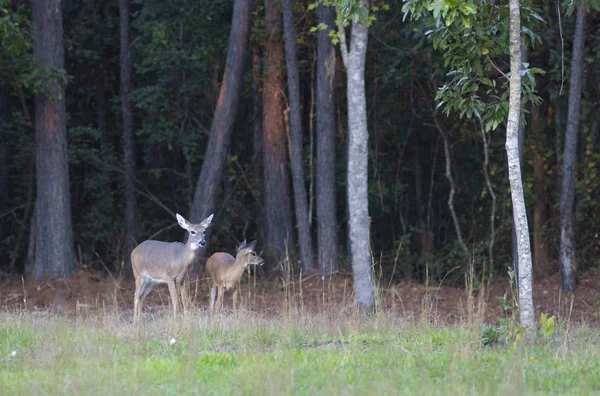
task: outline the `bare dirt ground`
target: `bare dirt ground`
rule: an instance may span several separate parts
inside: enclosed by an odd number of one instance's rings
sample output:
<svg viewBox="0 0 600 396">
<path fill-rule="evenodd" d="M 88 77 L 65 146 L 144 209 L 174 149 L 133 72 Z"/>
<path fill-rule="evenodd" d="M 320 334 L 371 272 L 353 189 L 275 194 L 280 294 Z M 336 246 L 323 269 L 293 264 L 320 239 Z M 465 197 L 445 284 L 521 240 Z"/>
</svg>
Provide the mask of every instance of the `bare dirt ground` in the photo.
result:
<svg viewBox="0 0 600 396">
<path fill-rule="evenodd" d="M 134 284 L 133 280 L 112 277 L 105 272 L 92 271 L 81 268 L 70 278 L 63 280 L 6 279 L 0 280 L 0 309 L 15 309 L 51 311 L 69 315 L 85 312 L 119 309 L 126 315 L 132 315 Z M 384 310 L 409 318 L 419 318 L 425 312 L 430 319 L 444 323 L 455 323 L 468 317 L 469 313 L 478 312 L 486 322 L 494 323 L 497 318 L 507 316 L 502 308 L 501 297 L 506 294 L 510 298 L 510 288 L 507 278 L 494 278 L 484 290 L 476 290 L 470 301 L 464 287 L 455 287 L 443 285 L 425 285 L 413 282 L 401 282 L 380 289 Z M 243 308 L 264 316 L 276 315 L 293 310 L 318 313 L 347 309 L 352 306 L 353 296 L 351 274 L 339 274 L 332 278 L 324 279 L 316 275 L 307 276 L 302 279 L 295 277 L 284 286 L 282 279 L 251 279 L 242 284 L 241 292 Z M 570 316 L 571 320 L 595 326 L 600 325 L 600 274 L 587 273 L 580 276 L 573 300 L 561 294 L 558 275 L 534 280 L 534 302 L 537 314 L 558 315 L 563 318 Z M 200 276 L 190 282 L 190 295 L 194 305 L 204 309 L 208 306 L 209 280 Z M 146 299 L 143 309 L 150 311 L 169 309 L 170 300 L 166 286 L 157 285 Z M 231 295 L 226 295 L 225 308 L 231 308 Z"/>
</svg>

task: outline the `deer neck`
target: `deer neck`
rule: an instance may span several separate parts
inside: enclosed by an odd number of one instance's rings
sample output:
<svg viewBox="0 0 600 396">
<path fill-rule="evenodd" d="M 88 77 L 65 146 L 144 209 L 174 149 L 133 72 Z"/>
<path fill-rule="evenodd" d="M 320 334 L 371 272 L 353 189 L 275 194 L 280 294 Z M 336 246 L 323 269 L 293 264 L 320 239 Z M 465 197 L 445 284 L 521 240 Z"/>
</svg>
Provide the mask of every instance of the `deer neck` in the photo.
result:
<svg viewBox="0 0 600 396">
<path fill-rule="evenodd" d="M 247 266 L 247 264 L 243 258 L 236 257 L 236 258 L 232 266 L 231 265 L 230 273 L 235 276 L 236 279 L 239 279 L 245 270 Z"/>
<path fill-rule="evenodd" d="M 190 237 L 188 237 L 188 238 L 181 253 L 181 260 L 185 263 L 189 265 L 194 259 L 200 248 L 199 246 L 193 246 L 193 244 Z"/>
</svg>

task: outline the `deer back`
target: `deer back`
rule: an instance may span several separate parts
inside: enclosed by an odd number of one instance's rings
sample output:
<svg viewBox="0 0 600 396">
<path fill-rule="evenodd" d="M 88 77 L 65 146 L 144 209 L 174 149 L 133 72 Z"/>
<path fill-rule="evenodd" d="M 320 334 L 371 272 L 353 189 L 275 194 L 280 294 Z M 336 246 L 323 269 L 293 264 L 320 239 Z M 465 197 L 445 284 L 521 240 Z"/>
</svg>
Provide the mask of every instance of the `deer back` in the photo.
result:
<svg viewBox="0 0 600 396">
<path fill-rule="evenodd" d="M 136 247 L 131 254 L 132 267 L 137 275 L 145 275 L 157 280 L 165 280 L 168 278 L 174 278 L 184 273 L 193 262 L 196 251 L 187 248 L 187 246 L 180 242 L 174 242 L 170 243 L 166 242 L 151 240 L 147 240 Z"/>
<path fill-rule="evenodd" d="M 220 284 L 227 281 L 233 281 L 233 279 L 227 279 L 229 271 L 233 266 L 235 262 L 235 258 L 231 255 L 227 253 L 223 252 L 217 252 L 210 256 L 205 265 L 205 269 L 207 273 L 212 279 L 213 283 Z"/>
</svg>

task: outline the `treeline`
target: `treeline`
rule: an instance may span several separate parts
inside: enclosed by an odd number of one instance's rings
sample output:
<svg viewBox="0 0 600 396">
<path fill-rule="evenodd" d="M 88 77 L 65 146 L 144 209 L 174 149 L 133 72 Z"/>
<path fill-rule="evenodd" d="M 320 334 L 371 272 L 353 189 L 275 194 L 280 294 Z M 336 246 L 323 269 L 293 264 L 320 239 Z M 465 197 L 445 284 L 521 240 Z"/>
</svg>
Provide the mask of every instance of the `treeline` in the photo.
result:
<svg viewBox="0 0 600 396">
<path fill-rule="evenodd" d="M 507 3 L 458 2 L 444 11 L 445 24 L 419 0 L 378 2 L 346 1 L 308 3 L 240 0 L 230 1 L 17 1 L 2 0 L 0 78 L 0 273 L 66 277 L 79 265 L 127 272 L 129 251 L 144 239 L 181 240 L 174 212 L 185 214 L 194 223 L 215 212 L 206 253 L 220 249 L 231 251 L 244 239 L 257 239 L 270 271 L 276 271 L 287 257 L 299 269 L 327 274 L 354 269 L 355 281 L 363 283 L 364 305 L 372 304 L 374 278 L 462 282 L 467 261 L 473 263 L 476 271 L 503 275 L 517 263 L 505 143 L 509 69 Z M 565 291 L 573 291 L 576 272 L 598 268 L 600 214 L 596 210 L 600 193 L 598 141 L 600 132 L 600 42 L 597 5 L 584 3 L 557 8 L 554 4 L 521 2 L 523 54 L 521 162 L 536 277 L 562 272 Z"/>
</svg>

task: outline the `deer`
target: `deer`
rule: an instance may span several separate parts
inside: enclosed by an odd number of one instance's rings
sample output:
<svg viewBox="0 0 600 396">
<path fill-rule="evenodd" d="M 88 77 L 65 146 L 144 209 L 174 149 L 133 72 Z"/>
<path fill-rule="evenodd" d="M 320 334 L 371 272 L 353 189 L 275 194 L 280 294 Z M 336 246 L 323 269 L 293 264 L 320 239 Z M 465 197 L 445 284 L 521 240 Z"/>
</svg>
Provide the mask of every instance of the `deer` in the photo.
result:
<svg viewBox="0 0 600 396">
<path fill-rule="evenodd" d="M 134 297 L 134 321 L 138 321 L 142 311 L 143 300 L 150 292 L 155 284 L 167 284 L 172 302 L 175 320 L 177 317 L 179 301 L 178 291 L 179 291 L 182 304 L 186 309 L 187 303 L 184 289 L 181 284 L 185 276 L 192 265 L 199 249 L 206 246 L 205 233 L 213 218 L 212 214 L 197 224 L 192 224 L 180 215 L 175 214 L 179 225 L 189 233 L 187 243 L 175 242 L 167 242 L 152 240 L 147 240 L 138 245 L 131 253 L 131 260 L 136 286 Z"/>
<path fill-rule="evenodd" d="M 233 296 L 233 308 L 237 311 L 237 304 L 240 280 L 243 273 L 248 265 L 263 265 L 264 261 L 255 251 L 256 240 L 247 245 L 245 240 L 238 246 L 236 257 L 224 252 L 217 252 L 210 256 L 205 265 L 205 270 L 212 282 L 210 294 L 210 309 L 211 313 L 215 314 L 215 299 L 217 299 L 217 312 L 223 307 L 223 293 L 227 290 L 234 289 Z"/>
</svg>

